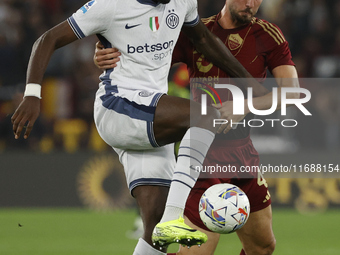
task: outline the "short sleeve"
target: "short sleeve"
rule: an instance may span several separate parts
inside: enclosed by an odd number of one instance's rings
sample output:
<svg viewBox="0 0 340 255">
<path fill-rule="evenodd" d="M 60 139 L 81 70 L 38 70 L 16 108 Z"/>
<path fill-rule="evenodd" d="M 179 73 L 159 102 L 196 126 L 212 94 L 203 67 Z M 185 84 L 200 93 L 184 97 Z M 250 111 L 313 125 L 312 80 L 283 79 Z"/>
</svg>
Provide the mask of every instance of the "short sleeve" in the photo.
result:
<svg viewBox="0 0 340 255">
<path fill-rule="evenodd" d="M 197 0 L 187 0 L 188 10 L 187 8 L 187 13 L 185 17 L 184 24 L 186 26 L 193 26 L 197 25 L 199 21 L 199 17 L 197 7 Z"/>
<path fill-rule="evenodd" d="M 270 49 L 267 56 L 267 62 L 270 73 L 275 67 L 283 65 L 294 65 L 294 61 L 293 63 L 292 58 L 291 52 L 289 48 L 289 45 L 281 31 L 276 25 L 271 23 L 267 23 L 268 25 L 267 24 L 268 31 L 271 36 L 267 43 L 269 44 L 267 45 L 268 49 Z"/>
<path fill-rule="evenodd" d="M 93 34 L 103 33 L 109 27 L 114 16 L 115 5 L 117 1 L 115 0 L 108 1 L 102 0 L 93 0 L 88 2 L 74 13 L 71 17 L 67 20 L 75 34 L 80 39 Z"/>
<path fill-rule="evenodd" d="M 267 58 L 268 66 L 270 73 L 276 67 L 283 65 L 295 65 L 293 61 L 292 62 L 292 57 L 291 52 L 289 48 L 289 45 L 287 41 L 285 41 L 285 42 L 279 45 L 272 50 L 269 54 Z"/>
</svg>

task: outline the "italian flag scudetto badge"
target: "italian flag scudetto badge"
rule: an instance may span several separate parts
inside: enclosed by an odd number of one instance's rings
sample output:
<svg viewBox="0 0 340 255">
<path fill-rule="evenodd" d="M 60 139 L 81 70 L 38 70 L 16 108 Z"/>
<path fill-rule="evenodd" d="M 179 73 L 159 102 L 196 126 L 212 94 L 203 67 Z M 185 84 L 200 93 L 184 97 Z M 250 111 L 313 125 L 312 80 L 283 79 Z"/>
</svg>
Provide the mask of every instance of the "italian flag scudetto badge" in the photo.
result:
<svg viewBox="0 0 340 255">
<path fill-rule="evenodd" d="M 149 25 L 152 31 L 154 32 L 158 30 L 159 28 L 158 16 L 154 17 L 150 17 L 149 21 Z"/>
</svg>

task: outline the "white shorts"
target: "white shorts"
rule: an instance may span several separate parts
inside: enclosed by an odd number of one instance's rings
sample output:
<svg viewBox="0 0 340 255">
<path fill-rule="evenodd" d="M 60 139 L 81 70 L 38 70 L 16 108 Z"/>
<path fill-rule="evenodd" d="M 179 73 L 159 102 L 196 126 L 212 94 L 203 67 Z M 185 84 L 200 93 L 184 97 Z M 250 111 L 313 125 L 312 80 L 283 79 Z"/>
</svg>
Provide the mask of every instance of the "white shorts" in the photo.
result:
<svg viewBox="0 0 340 255">
<path fill-rule="evenodd" d="M 116 86 L 101 86 L 97 93 L 94 108 L 94 118 L 97 129 L 100 135 L 105 142 L 114 148 L 140 150 L 150 149 L 155 147 L 159 147 L 154 136 L 153 123 L 157 102 L 164 93 L 159 93 L 144 91 L 119 90 L 119 93 Z"/>
<path fill-rule="evenodd" d="M 141 185 L 145 185 L 170 186 L 176 162 L 174 150 L 174 144 L 169 144 L 164 146 L 148 150 L 143 151 L 137 150 L 124 150 L 113 148 L 119 156 L 120 161 L 124 167 L 128 188 L 132 191 L 136 187 Z"/>
<path fill-rule="evenodd" d="M 158 93 L 143 91 L 135 91 L 119 90 L 114 86 L 101 86 L 97 93 L 94 108 L 94 117 L 96 126 L 99 133 L 103 140 L 115 150 L 119 156 L 120 162 L 123 164 L 128 186 L 131 192 L 136 186 L 143 185 L 151 185 L 170 186 L 175 164 L 174 144 L 159 147 L 154 137 L 153 122 L 156 106 L 163 93 Z"/>
</svg>

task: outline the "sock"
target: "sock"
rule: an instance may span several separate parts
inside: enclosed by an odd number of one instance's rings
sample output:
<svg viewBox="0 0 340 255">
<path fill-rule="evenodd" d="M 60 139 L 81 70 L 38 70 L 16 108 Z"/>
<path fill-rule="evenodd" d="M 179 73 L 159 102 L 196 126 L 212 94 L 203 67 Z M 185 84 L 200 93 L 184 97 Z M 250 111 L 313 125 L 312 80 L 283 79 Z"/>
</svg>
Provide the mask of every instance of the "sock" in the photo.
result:
<svg viewBox="0 0 340 255">
<path fill-rule="evenodd" d="M 245 251 L 242 249 L 240 255 L 246 255 Z"/>
<path fill-rule="evenodd" d="M 187 199 L 192 188 L 195 184 L 200 172 L 205 157 L 209 148 L 215 137 L 214 133 L 208 130 L 196 127 L 193 127 L 188 129 L 181 142 L 179 149 L 177 162 L 173 176 L 171 185 L 167 199 L 166 207 L 161 222 L 164 222 L 176 219 L 183 215 L 184 210 Z"/>
<path fill-rule="evenodd" d="M 150 245 L 144 240 L 141 238 L 140 238 L 135 248 L 133 255 L 166 255 L 166 253 L 164 253 L 154 248 Z"/>
</svg>

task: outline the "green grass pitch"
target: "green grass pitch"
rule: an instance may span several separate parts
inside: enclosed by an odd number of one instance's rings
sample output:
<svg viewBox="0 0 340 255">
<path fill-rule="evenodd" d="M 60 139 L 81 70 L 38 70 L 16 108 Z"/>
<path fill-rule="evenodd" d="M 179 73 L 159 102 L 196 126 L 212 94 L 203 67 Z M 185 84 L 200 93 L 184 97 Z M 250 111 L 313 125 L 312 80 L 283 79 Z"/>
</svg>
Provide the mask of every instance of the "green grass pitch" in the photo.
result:
<svg viewBox="0 0 340 255">
<path fill-rule="evenodd" d="M 126 232 L 133 228 L 134 218 L 136 214 L 133 210 L 114 212 L 98 212 L 82 209 L 0 209 L 0 255 L 111 255 L 115 254 L 122 255 L 132 255 L 137 240 L 131 240 L 126 237 Z M 330 210 L 325 213 L 313 215 L 302 215 L 292 210 L 273 210 L 273 226 L 277 241 L 276 255 L 287 255 L 292 254 L 301 255 L 336 255 L 340 254 L 340 210 Z M 239 255 L 241 246 L 236 234 L 222 235 L 219 245 L 215 254 L 220 255 L 228 254 Z M 169 251 L 174 252 L 178 249 L 174 244 Z"/>
</svg>

